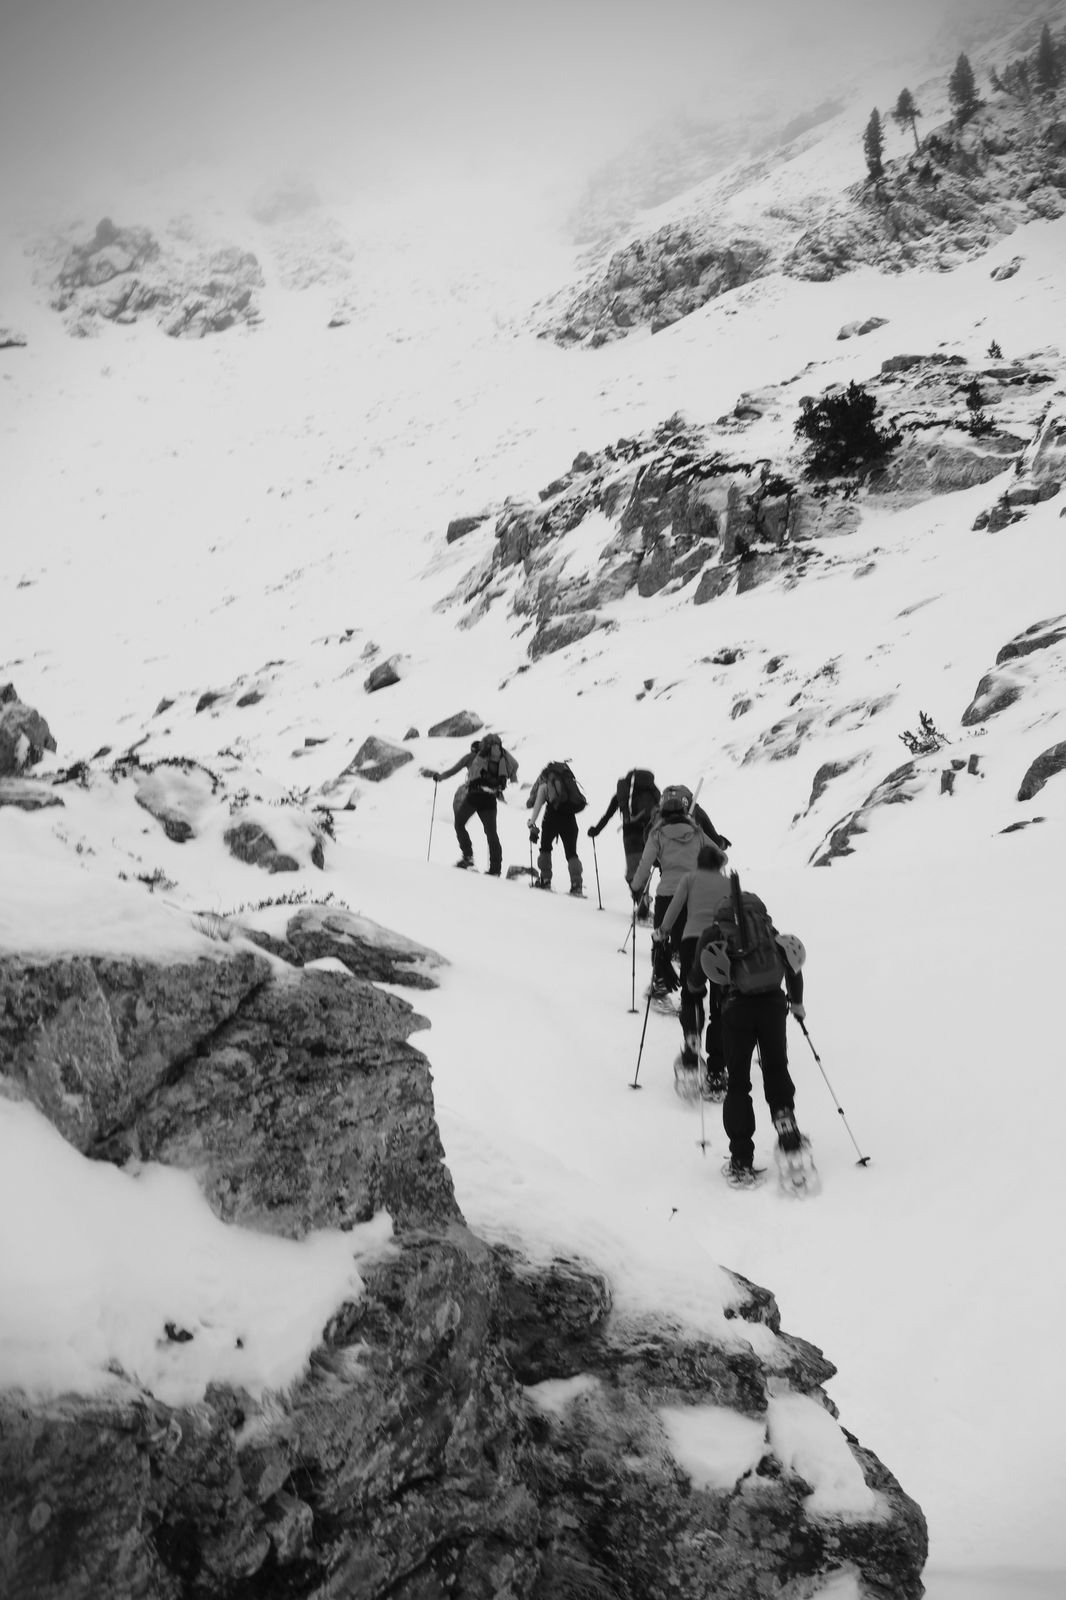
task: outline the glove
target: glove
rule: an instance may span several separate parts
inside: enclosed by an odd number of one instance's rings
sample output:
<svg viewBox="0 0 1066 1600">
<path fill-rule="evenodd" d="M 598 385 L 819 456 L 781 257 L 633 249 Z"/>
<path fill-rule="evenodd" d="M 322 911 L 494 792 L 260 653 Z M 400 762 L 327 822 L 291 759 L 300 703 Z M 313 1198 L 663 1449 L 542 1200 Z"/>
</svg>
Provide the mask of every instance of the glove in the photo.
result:
<svg viewBox="0 0 1066 1600">
<path fill-rule="evenodd" d="M 791 1011 L 796 1020 L 802 1022 L 805 1018 L 806 1013 L 804 1004 L 798 1002 L 791 1002 Z"/>
<path fill-rule="evenodd" d="M 531 822 L 529 825 L 529 837 L 531 842 L 537 842 L 539 838 L 539 830 L 536 824 Z"/>
<path fill-rule="evenodd" d="M 587 828 L 587 836 L 592 839 L 595 839 L 598 835 L 599 829 L 594 825 Z"/>
<path fill-rule="evenodd" d="M 631 895 L 634 905 L 639 905 L 643 898 L 643 890 L 637 890 L 631 889 Z"/>
<path fill-rule="evenodd" d="M 657 945 L 662 946 L 668 944 L 669 940 L 669 936 L 661 927 L 652 931 L 652 941 Z"/>
<path fill-rule="evenodd" d="M 731 842 L 726 836 L 719 836 L 718 842 L 720 849 L 727 851 L 731 846 Z"/>
<path fill-rule="evenodd" d="M 431 779 L 436 783 L 440 781 L 440 776 L 437 771 L 423 767 L 421 770 L 421 775 L 426 778 Z"/>
</svg>

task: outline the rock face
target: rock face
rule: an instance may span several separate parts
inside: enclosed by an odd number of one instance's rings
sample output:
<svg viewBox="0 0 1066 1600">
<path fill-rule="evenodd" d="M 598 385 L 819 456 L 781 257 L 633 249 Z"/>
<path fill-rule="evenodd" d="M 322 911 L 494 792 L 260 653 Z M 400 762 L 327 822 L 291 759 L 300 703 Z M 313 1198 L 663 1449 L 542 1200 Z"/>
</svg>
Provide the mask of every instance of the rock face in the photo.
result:
<svg viewBox="0 0 1066 1600">
<path fill-rule="evenodd" d="M 261 824 L 246 820 L 225 831 L 223 836 L 225 844 L 235 858 L 249 865 L 258 866 L 271 873 L 299 871 L 299 862 L 292 856 L 280 851 L 275 841 Z"/>
<path fill-rule="evenodd" d="M 1046 750 L 1030 765 L 1023 778 L 1017 797 L 1019 801 L 1027 801 L 1035 796 L 1053 776 L 1066 769 L 1066 742 L 1061 742 Z"/>
<path fill-rule="evenodd" d="M 826 281 L 864 264 L 895 272 L 914 267 L 950 270 L 983 253 L 1028 220 L 1060 217 L 1066 209 L 1066 155 L 1062 140 L 1066 94 L 1061 86 L 1055 93 L 1017 97 L 998 90 L 989 95 L 975 117 L 961 128 L 950 122 L 929 130 L 918 151 L 886 163 L 882 181 L 857 183 L 835 196 L 814 189 L 786 201 L 779 168 L 791 151 L 738 160 L 695 194 L 684 218 L 635 234 L 630 212 L 630 238 L 617 250 L 597 249 L 584 281 L 544 307 L 543 333 L 559 342 L 594 348 L 643 326 L 658 332 L 721 294 L 776 271 L 805 280 Z M 869 331 L 879 319 L 871 318 L 840 330 L 845 339 Z"/>
<path fill-rule="evenodd" d="M 467 737 L 481 731 L 484 726 L 482 719 L 474 711 L 462 710 L 431 726 L 428 730 L 428 737 Z"/>
<path fill-rule="evenodd" d="M 41 760 L 45 752 L 55 752 L 57 747 L 47 723 L 34 708 L 26 705 L 19 699 L 13 684 L 0 685 L 0 777 L 20 775 Z"/>
<path fill-rule="evenodd" d="M 100 321 L 130 324 L 149 316 L 171 337 L 197 338 L 259 320 L 253 292 L 264 284 L 257 257 L 240 247 L 215 242 L 198 245 L 186 230 L 171 231 L 162 242 L 144 226 L 118 226 L 108 218 L 103 218 L 88 242 L 68 244 L 52 284 L 52 308 L 63 313 L 71 332 L 83 336 L 94 331 Z"/>
<path fill-rule="evenodd" d="M 927 1539 L 921 1513 L 881 1464 L 832 1424 L 821 1386 L 834 1370 L 815 1348 L 782 1332 L 771 1295 L 737 1278 L 728 1339 L 703 1338 L 664 1319 L 613 1315 L 610 1287 L 591 1264 L 565 1257 L 537 1269 L 509 1248 L 490 1249 L 465 1227 L 443 1159 L 425 1059 L 406 1042 L 419 1020 L 403 1001 L 351 975 L 282 969 L 249 949 L 220 944 L 217 958 L 163 971 L 138 962 L 0 960 L 0 1019 L 9 1092 L 30 1096 L 88 1154 L 107 1161 L 162 1160 L 194 1169 L 216 1213 L 295 1239 L 318 1227 L 354 1225 L 385 1208 L 395 1223 L 394 1247 L 363 1272 L 364 1292 L 332 1315 L 302 1379 L 262 1403 L 225 1385 L 210 1385 L 200 1405 L 172 1408 L 117 1378 L 107 1396 L 34 1403 L 19 1393 L 0 1393 L 0 1590 L 21 1600 L 184 1600 L 242 1596 L 430 1600 L 457 1594 L 504 1600 L 583 1594 L 607 1599 L 807 1594 L 818 1577 L 852 1566 L 864 1593 L 918 1600 Z M 780 1406 L 812 1406 L 849 1457 L 869 1510 L 843 1517 L 810 1510 L 810 1486 L 774 1448 Z M 712 1406 L 738 1414 L 752 1434 L 751 1466 L 726 1488 L 699 1487 L 671 1453 L 668 1418 L 675 1409 Z M 350 965 L 361 938 L 380 951 L 406 942 L 319 908 L 291 921 L 281 947 L 330 949 Z M 744 1334 L 758 1326 L 760 1357 Z M 563 1396 L 542 1404 L 540 1384 Z"/>
</svg>

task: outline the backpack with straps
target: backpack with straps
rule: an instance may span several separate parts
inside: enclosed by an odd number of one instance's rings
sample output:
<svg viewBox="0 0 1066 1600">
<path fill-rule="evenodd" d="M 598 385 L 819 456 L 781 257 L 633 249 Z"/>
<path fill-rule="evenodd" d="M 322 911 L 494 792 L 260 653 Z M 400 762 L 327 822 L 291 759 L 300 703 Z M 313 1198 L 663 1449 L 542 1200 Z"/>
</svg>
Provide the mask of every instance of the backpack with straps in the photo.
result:
<svg viewBox="0 0 1066 1600">
<path fill-rule="evenodd" d="M 510 777 L 514 777 L 513 764 L 497 735 L 488 735 L 481 740 L 470 764 L 467 781 L 501 793 Z"/>
<path fill-rule="evenodd" d="M 639 821 L 649 821 L 660 801 L 660 795 L 652 772 L 647 769 L 633 769 L 617 782 L 616 789 L 617 804 L 624 823 Z"/>
<path fill-rule="evenodd" d="M 693 803 L 693 793 L 684 785 L 669 785 L 663 791 L 659 806 L 660 815 L 663 819 L 672 818 L 690 814 Z"/>
<path fill-rule="evenodd" d="M 737 874 L 731 873 L 731 901 L 721 908 L 707 940 L 719 938 L 724 941 L 729 962 L 729 985 L 741 994 L 771 993 L 779 988 L 785 975 L 785 962 L 775 929 L 765 904 L 757 895 L 741 890 Z"/>
<path fill-rule="evenodd" d="M 543 780 L 545 784 L 548 803 L 554 807 L 568 807 L 579 813 L 586 806 L 587 801 L 568 764 L 563 762 L 552 762 L 544 769 Z"/>
</svg>

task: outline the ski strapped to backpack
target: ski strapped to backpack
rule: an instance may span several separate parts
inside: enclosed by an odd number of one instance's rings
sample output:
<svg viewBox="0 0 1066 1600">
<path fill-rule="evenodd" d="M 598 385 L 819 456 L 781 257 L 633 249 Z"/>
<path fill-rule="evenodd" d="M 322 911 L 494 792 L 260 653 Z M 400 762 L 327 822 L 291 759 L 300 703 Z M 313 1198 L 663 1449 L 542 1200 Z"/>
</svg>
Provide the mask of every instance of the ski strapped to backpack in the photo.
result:
<svg viewBox="0 0 1066 1600">
<path fill-rule="evenodd" d="M 545 784 L 548 803 L 555 807 L 570 807 L 576 814 L 585 808 L 587 801 L 567 762 L 552 762 L 544 769 L 543 780 Z"/>
<path fill-rule="evenodd" d="M 719 914 L 713 931 L 715 938 L 723 941 L 728 962 L 728 984 L 740 994 L 771 993 L 779 988 L 785 975 L 785 960 L 766 906 L 758 896 L 741 890 L 739 875 L 735 871 L 730 874 L 730 902 Z"/>
<path fill-rule="evenodd" d="M 471 762 L 468 773 L 468 782 L 501 793 L 508 781 L 517 775 L 517 765 L 504 748 L 498 735 L 487 735 L 479 744 Z"/>
</svg>

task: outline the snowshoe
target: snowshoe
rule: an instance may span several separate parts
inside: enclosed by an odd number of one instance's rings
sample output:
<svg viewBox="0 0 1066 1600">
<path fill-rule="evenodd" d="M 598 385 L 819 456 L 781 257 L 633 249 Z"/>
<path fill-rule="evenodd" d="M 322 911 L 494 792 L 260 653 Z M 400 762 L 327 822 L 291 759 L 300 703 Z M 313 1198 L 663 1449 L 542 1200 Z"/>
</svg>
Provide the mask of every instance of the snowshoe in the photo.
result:
<svg viewBox="0 0 1066 1600">
<path fill-rule="evenodd" d="M 700 1071 L 698 1061 L 689 1065 L 684 1062 L 681 1052 L 674 1059 L 674 1077 L 675 1091 L 682 1100 L 691 1104 L 697 1103 L 700 1097 Z"/>
<path fill-rule="evenodd" d="M 784 1108 L 774 1115 L 774 1125 L 777 1136 L 775 1158 L 780 1186 L 785 1193 L 796 1199 L 816 1194 L 820 1188 L 820 1180 L 810 1150 L 810 1141 L 799 1130 L 791 1108 Z"/>
<path fill-rule="evenodd" d="M 548 892 L 552 892 L 552 883 L 550 879 L 544 879 L 540 877 L 534 877 L 531 881 L 531 886 L 535 889 L 543 890 Z"/>
<path fill-rule="evenodd" d="M 585 898 L 585 892 L 582 886 L 572 886 L 569 891 L 569 896 L 577 898 Z"/>
<path fill-rule="evenodd" d="M 653 983 L 644 992 L 644 997 L 650 1000 L 651 1009 L 664 1016 L 676 1017 L 679 1008 L 679 1004 L 673 995 L 664 987 Z"/>
<path fill-rule="evenodd" d="M 456 868 L 463 870 L 472 870 L 476 871 L 473 858 L 471 857 L 462 856 L 455 864 Z"/>
<path fill-rule="evenodd" d="M 731 1187 L 738 1189 L 752 1189 L 758 1187 L 764 1182 L 766 1175 L 766 1169 L 752 1166 L 743 1166 L 730 1159 L 723 1165 L 722 1174 Z"/>
<path fill-rule="evenodd" d="M 821 1180 L 811 1154 L 810 1143 L 806 1136 L 800 1135 L 800 1142 L 797 1148 L 786 1150 L 779 1143 L 774 1152 L 779 1184 L 783 1192 L 790 1197 L 800 1199 L 817 1195 L 821 1188 Z"/>
<path fill-rule="evenodd" d="M 727 1090 L 727 1077 L 724 1073 L 718 1074 L 711 1074 L 704 1072 L 701 1083 L 701 1093 L 704 1100 L 716 1104 L 724 1102 Z"/>
</svg>

